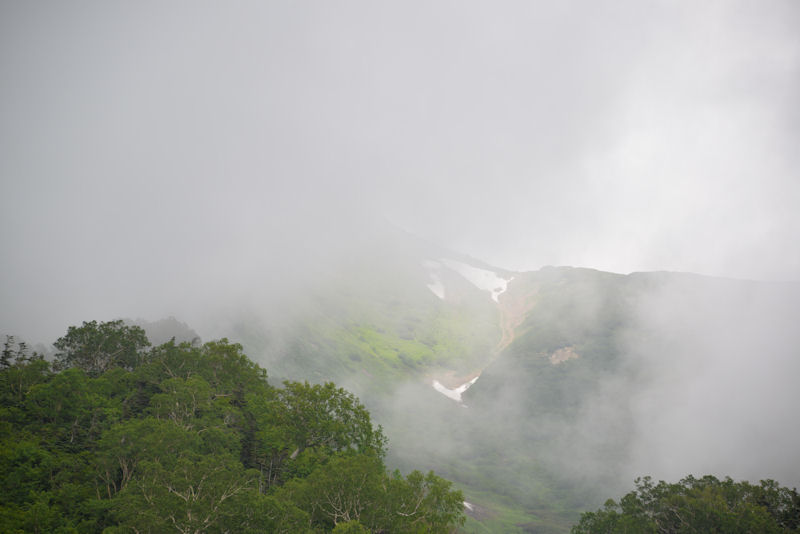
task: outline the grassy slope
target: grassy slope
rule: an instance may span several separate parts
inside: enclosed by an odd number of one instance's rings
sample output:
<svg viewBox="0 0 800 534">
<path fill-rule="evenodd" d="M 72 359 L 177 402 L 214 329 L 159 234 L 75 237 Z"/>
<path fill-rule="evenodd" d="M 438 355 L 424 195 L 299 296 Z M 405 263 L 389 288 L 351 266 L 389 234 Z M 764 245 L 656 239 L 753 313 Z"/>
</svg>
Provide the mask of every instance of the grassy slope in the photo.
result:
<svg viewBox="0 0 800 534">
<path fill-rule="evenodd" d="M 359 267 L 325 282 L 325 288 L 307 302 L 297 304 L 294 317 L 279 334 L 282 341 L 272 345 L 258 338 L 261 325 L 241 325 L 239 333 L 245 341 L 245 345 L 265 361 L 273 377 L 301 376 L 313 381 L 335 380 L 351 384 L 362 394 L 381 394 L 403 381 L 422 377 L 442 369 L 472 369 L 480 366 L 499 337 L 498 315 L 490 301 L 464 281 L 456 279 L 454 285 L 460 292 L 455 302 L 442 302 L 427 289 L 427 274 L 420 262 L 397 260 L 392 266 L 386 260 Z"/>
<path fill-rule="evenodd" d="M 402 468 L 408 465 L 426 466 L 455 481 L 484 512 L 466 526 L 467 531 L 515 532 L 534 529 L 557 532 L 577 516 L 574 503 L 564 496 L 567 492 L 544 466 L 542 457 L 528 452 L 529 437 L 507 439 L 502 420 L 524 418 L 526 413 L 547 413 L 549 406 L 562 405 L 572 389 L 583 386 L 586 373 L 575 376 L 571 365 L 552 366 L 544 360 L 523 357 L 531 352 L 538 354 L 576 341 L 582 352 L 588 340 L 598 336 L 578 320 L 566 329 L 561 317 L 575 312 L 563 289 L 568 286 L 579 294 L 595 290 L 592 279 L 579 284 L 551 273 L 530 277 L 520 285 L 536 285 L 537 304 L 519 330 L 527 332 L 510 345 L 469 394 L 469 411 L 438 395 L 428 386 L 426 377 L 449 368 L 465 374 L 482 367 L 494 357 L 493 352 L 501 337 L 499 313 L 484 292 L 477 292 L 457 277 L 446 282 L 451 291 L 447 301 L 440 301 L 426 287 L 425 271 L 412 265 L 388 278 L 380 268 L 338 280 L 335 291 L 316 299 L 311 312 L 295 323 L 286 338 L 291 341 L 278 352 L 267 356 L 273 362 L 267 364 L 272 376 L 298 376 L 313 381 L 333 380 L 346 385 L 363 398 L 392 441 L 393 461 Z M 494 395 L 493 374 L 502 376 L 519 364 L 524 369 L 517 377 L 520 387 L 534 376 L 540 376 L 538 393 L 522 402 L 523 410 L 498 417 L 478 407 L 482 404 L 493 405 L 482 397 Z M 400 384 L 406 389 L 393 397 Z"/>
<path fill-rule="evenodd" d="M 464 396 L 481 411 L 479 419 L 493 422 L 486 436 L 503 436 L 503 455 L 492 454 L 498 440 L 488 437 L 482 445 L 485 460 L 475 465 L 476 478 L 493 478 L 495 494 L 506 496 L 506 506 L 517 513 L 521 510 L 534 519 L 524 523 L 510 517 L 503 522 L 510 533 L 516 527 L 531 532 L 565 532 L 583 507 L 593 500 L 593 488 L 580 484 L 562 473 L 564 442 L 570 436 L 571 426 L 595 391 L 599 375 L 618 373 L 617 340 L 629 313 L 631 295 L 626 277 L 586 269 L 552 268 L 521 275 L 515 290 L 527 292 L 535 302 L 516 331 L 515 339 L 483 374 L 477 385 Z M 571 358 L 554 365 L 551 358 L 555 354 L 569 354 Z"/>
<path fill-rule="evenodd" d="M 621 336 L 632 335 L 628 327 L 632 306 L 639 294 L 664 275 L 624 276 L 584 269 L 554 268 L 518 275 L 509 291 L 525 297 L 512 340 L 496 358 L 494 351 L 509 326 L 485 293 L 476 290 L 456 274 L 445 281 L 449 298 L 442 302 L 425 287 L 428 277 L 420 262 L 396 257 L 362 266 L 324 284 L 326 290 L 304 305 L 280 337 L 288 342 L 269 344 L 255 327 L 239 332 L 249 352 L 261 357 L 273 377 L 294 376 L 317 382 L 332 380 L 358 393 L 388 433 L 394 454 L 389 460 L 402 469 L 410 465 L 432 468 L 462 488 L 468 501 L 478 505 L 478 511 L 465 527 L 465 532 L 566 532 L 581 510 L 596 505 L 596 494 L 608 495 L 604 482 L 613 478 L 614 465 L 623 459 L 629 422 L 622 406 L 608 437 L 582 449 L 573 442 L 581 437 L 572 426 L 596 393 L 601 378 L 635 371 L 620 367 L 619 346 Z M 493 360 L 476 384 L 465 395 L 467 410 L 431 390 L 430 377 L 449 369 L 464 376 Z M 568 454 L 600 454 L 608 460 L 607 473 L 594 473 L 591 480 L 574 476 Z M 549 358 L 559 349 L 578 356 L 554 365 Z"/>
</svg>

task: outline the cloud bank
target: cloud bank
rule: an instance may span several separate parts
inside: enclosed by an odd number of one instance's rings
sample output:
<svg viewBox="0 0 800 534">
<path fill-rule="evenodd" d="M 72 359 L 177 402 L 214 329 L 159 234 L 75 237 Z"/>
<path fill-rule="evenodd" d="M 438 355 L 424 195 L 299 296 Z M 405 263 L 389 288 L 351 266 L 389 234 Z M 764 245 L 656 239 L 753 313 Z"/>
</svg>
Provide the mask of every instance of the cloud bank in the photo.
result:
<svg viewBox="0 0 800 534">
<path fill-rule="evenodd" d="M 226 296 L 246 294 L 257 282 L 270 295 L 300 265 L 321 267 L 355 232 L 379 219 L 505 268 L 523 270 L 550 264 L 582 265 L 619 272 L 660 269 L 772 280 L 798 279 L 800 270 L 799 159 L 800 38 L 796 30 L 800 9 L 795 1 L 766 3 L 578 2 L 298 3 L 143 2 L 5 3 L 0 9 L 0 220 L 2 325 L 23 335 L 46 323 L 46 337 L 85 317 L 183 315 Z"/>
</svg>

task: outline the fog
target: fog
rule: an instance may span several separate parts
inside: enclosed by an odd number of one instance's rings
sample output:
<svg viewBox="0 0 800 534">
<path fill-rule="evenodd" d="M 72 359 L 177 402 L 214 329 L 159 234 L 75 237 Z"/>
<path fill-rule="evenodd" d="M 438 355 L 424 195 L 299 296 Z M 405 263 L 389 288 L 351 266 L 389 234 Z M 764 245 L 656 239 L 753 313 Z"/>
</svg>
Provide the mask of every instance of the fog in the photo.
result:
<svg viewBox="0 0 800 534">
<path fill-rule="evenodd" d="M 791 486 L 800 486 L 800 432 L 792 422 L 800 394 L 793 383 L 800 374 L 800 334 L 793 325 L 800 314 L 800 284 L 760 284 L 686 275 L 665 279 L 639 295 L 615 347 L 622 357 L 620 367 L 609 375 L 599 375 L 597 390 L 586 400 L 576 423 L 560 423 L 553 432 L 561 444 L 554 462 L 569 476 L 590 484 L 599 480 L 621 492 L 630 487 L 632 479 L 648 474 L 657 479 L 676 481 L 688 475 L 701 473 L 754 481 L 771 478 Z"/>
<path fill-rule="evenodd" d="M 121 2 L 5 2 L 0 9 L 0 169 L 3 324 L 20 333 L 53 336 L 67 323 L 88 316 L 181 314 L 219 296 L 272 280 L 264 274 L 281 258 L 300 256 L 347 239 L 351 228 L 378 219 L 507 269 L 529 270 L 545 265 L 580 265 L 618 272 L 661 269 L 769 280 L 797 279 L 800 270 L 798 198 L 798 5 L 790 1 L 769 3 L 573 2 L 559 5 L 540 2 L 338 3 L 186 2 L 129 4 Z"/>
<path fill-rule="evenodd" d="M 647 347 L 632 339 L 627 346 L 628 354 L 646 369 L 646 376 L 633 395 L 631 404 L 638 430 L 630 471 L 649 470 L 653 475 L 673 480 L 691 473 L 705 472 L 752 480 L 772 478 L 794 486 L 800 486 L 800 429 L 791 423 L 800 395 L 793 382 L 800 373 L 800 334 L 794 326 L 800 314 L 800 286 L 783 284 L 761 286 L 742 284 L 732 288 L 723 284 L 700 287 L 700 280 L 687 280 L 668 285 L 644 299 L 637 315 L 639 326 L 655 333 Z"/>
<path fill-rule="evenodd" d="M 800 447 L 791 411 L 798 401 L 791 382 L 798 374 L 797 300 L 786 299 L 781 282 L 800 281 L 800 32 L 800 4 L 794 1 L 626 2 L 232 2 L 5 2 L 0 5 L 0 332 L 48 344 L 72 325 L 91 319 L 178 317 L 207 339 L 231 333 L 231 322 L 249 312 L 265 325 L 282 316 L 284 304 L 303 300 L 342 270 L 385 249 L 374 246 L 388 233 L 406 233 L 510 271 L 536 270 L 547 265 L 575 265 L 619 273 L 662 270 L 771 282 L 774 292 L 737 293 L 725 314 L 703 308 L 702 297 L 686 302 L 667 288 L 638 303 L 635 327 L 653 333 L 657 348 L 629 338 L 619 349 L 646 381 L 600 384 L 605 400 L 587 408 L 576 434 L 587 436 L 585 463 L 572 468 L 590 470 L 593 427 L 613 419 L 621 386 L 632 388 L 631 415 L 636 432 L 627 478 L 645 469 L 668 478 L 706 470 L 743 477 L 771 476 L 800 484 L 800 476 L 785 469 Z M 394 405 L 406 410 L 419 391 L 406 383 Z M 440 451 L 452 452 L 465 444 L 441 437 Z"/>
</svg>

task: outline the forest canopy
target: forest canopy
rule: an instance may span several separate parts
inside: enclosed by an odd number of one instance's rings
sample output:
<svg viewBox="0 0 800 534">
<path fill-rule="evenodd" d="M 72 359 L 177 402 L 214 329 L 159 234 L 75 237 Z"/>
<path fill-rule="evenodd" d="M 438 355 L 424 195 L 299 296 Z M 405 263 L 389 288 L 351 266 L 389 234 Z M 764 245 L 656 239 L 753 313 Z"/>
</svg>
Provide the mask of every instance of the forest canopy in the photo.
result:
<svg viewBox="0 0 800 534">
<path fill-rule="evenodd" d="M 579 522 L 572 530 L 572 534 L 598 534 L 648 533 L 671 534 L 709 533 L 744 534 L 750 533 L 781 534 L 800 532 L 800 496 L 795 489 L 789 489 L 772 480 L 762 480 L 758 486 L 745 481 L 736 482 L 729 478 L 721 479 L 708 475 L 701 478 L 689 476 L 677 483 L 660 481 L 656 484 L 648 477 L 635 480 L 636 488 L 617 501 L 609 500 L 599 511 L 583 513 Z"/>
<path fill-rule="evenodd" d="M 294 533 L 343 532 L 400 533 L 451 532 L 464 522 L 462 494 L 435 474 L 388 472 L 384 462 L 387 443 L 380 426 L 374 427 L 368 412 L 355 396 L 331 383 L 285 382 L 282 388 L 268 384 L 266 371 L 246 357 L 240 345 L 224 339 L 203 344 L 169 342 L 152 348 L 142 328 L 117 321 L 101 323 L 94 321 L 72 328 L 53 344 L 59 350 L 52 363 L 7 335 L 0 361 L 0 532 L 103 533 Z"/>
</svg>

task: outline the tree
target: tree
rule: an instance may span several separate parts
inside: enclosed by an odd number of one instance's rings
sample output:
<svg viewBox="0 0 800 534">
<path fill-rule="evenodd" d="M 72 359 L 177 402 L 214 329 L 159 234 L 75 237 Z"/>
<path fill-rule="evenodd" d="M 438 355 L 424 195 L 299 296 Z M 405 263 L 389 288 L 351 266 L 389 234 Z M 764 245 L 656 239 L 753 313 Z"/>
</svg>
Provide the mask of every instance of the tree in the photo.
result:
<svg viewBox="0 0 800 534">
<path fill-rule="evenodd" d="M 143 329 L 136 326 L 126 326 L 121 320 L 99 323 L 97 321 L 83 322 L 81 327 L 70 326 L 67 333 L 53 344 L 60 351 L 55 355 L 57 368 L 79 367 L 91 376 L 97 376 L 114 367 L 121 367 L 127 370 L 132 370 L 143 362 L 145 354 L 143 350 L 150 345 Z"/>
<path fill-rule="evenodd" d="M 69 369 L 57 374 L 49 381 L 31 386 L 27 393 L 24 405 L 29 421 L 28 428 L 37 432 L 53 446 L 63 450 L 76 451 L 82 450 L 99 436 L 104 425 L 117 419 L 120 411 L 119 405 L 101 391 L 102 381 L 89 379 L 84 373 L 77 369 Z"/>
<path fill-rule="evenodd" d="M 211 408 L 213 399 L 213 390 L 203 378 L 196 376 L 187 379 L 177 378 L 168 379 L 162 382 L 160 386 L 163 392 L 153 395 L 150 400 L 152 413 L 158 418 L 171 421 L 180 427 L 188 430 L 197 426 L 199 417 Z"/>
<path fill-rule="evenodd" d="M 280 498 L 287 500 L 308 513 L 313 527 L 325 531 L 356 522 L 370 532 L 381 533 L 414 534 L 448 532 L 464 522 L 462 492 L 452 490 L 451 483 L 430 472 L 426 476 L 415 470 L 406 477 L 401 476 L 399 472 L 387 473 L 381 459 L 374 455 L 350 452 L 337 454 L 315 468 L 308 476 L 291 480 L 276 494 Z"/>
<path fill-rule="evenodd" d="M 357 521 L 369 510 L 375 511 L 382 505 L 381 484 L 384 474 L 383 463 L 374 455 L 345 454 L 338 455 L 323 465 L 319 466 L 307 477 L 291 481 L 287 484 L 285 493 L 297 507 L 308 512 L 313 525 L 328 530 L 342 523 Z"/>
<path fill-rule="evenodd" d="M 386 440 L 380 427 L 374 428 L 368 411 L 353 394 L 330 383 L 319 385 L 287 381 L 282 388 L 270 396 L 249 396 L 247 402 L 258 428 L 255 434 L 254 457 L 262 472 L 262 486 L 265 490 L 294 476 L 305 476 L 312 472 L 315 466 L 334 453 L 352 451 L 374 455 L 380 458 L 385 454 Z"/>
<path fill-rule="evenodd" d="M 323 385 L 311 385 L 307 382 L 284 382 L 284 389 L 278 391 L 278 406 L 277 415 L 281 423 L 290 428 L 292 441 L 300 452 L 308 448 L 324 448 L 334 451 L 354 450 L 361 452 L 370 452 L 382 457 L 385 452 L 386 440 L 383 435 L 381 427 L 373 428 L 369 413 L 353 394 L 329 382 Z"/>
<path fill-rule="evenodd" d="M 308 534 L 332 531 L 414 534 L 449 531 L 462 520 L 461 494 L 433 474 L 390 475 L 383 464 L 386 442 L 380 427 L 374 429 L 368 412 L 354 395 L 332 384 L 287 383 L 279 390 L 266 382 L 266 372 L 243 354 L 240 345 L 222 340 L 199 346 L 170 342 L 145 353 L 148 343 L 140 329 L 117 322 L 99 323 L 92 321 L 71 329 L 55 344 L 59 351 L 55 368 L 8 337 L 0 362 L 0 531 L 111 534 L 176 532 L 181 533 Z"/>
<path fill-rule="evenodd" d="M 27 345 L 23 342 L 16 342 L 14 336 L 7 336 L 0 358 L 0 400 L 4 406 L 18 405 L 22 402 L 30 389 L 35 385 L 46 381 L 52 377 L 50 365 L 41 355 L 34 352 L 29 356 Z"/>
<path fill-rule="evenodd" d="M 370 534 L 370 530 L 365 527 L 357 521 L 349 521 L 337 524 L 332 532 L 335 534 Z"/>
<path fill-rule="evenodd" d="M 139 465 L 143 475 L 134 479 L 120 492 L 115 504 L 115 509 L 122 526 L 130 527 L 134 532 L 178 532 L 182 534 L 199 534 L 209 532 L 242 532 L 249 517 L 239 515 L 243 499 L 247 500 L 247 494 L 252 493 L 257 473 L 245 470 L 238 460 L 229 455 L 199 455 L 188 452 L 166 462 L 147 461 Z M 225 529 L 220 526 L 224 523 L 235 528 Z"/>
<path fill-rule="evenodd" d="M 464 523 L 463 492 L 452 490 L 452 483 L 436 475 L 432 471 L 425 475 L 415 470 L 404 478 L 397 472 L 387 476 L 383 484 L 384 490 L 383 504 L 377 510 L 378 514 L 374 521 L 375 526 L 380 528 L 380 531 L 412 534 L 431 532 L 447 532 Z"/>
<path fill-rule="evenodd" d="M 610 534 L 639 533 L 680 534 L 714 532 L 729 534 L 744 534 L 755 532 L 771 534 L 800 532 L 798 525 L 800 518 L 800 498 L 795 490 L 780 487 L 772 480 L 761 481 L 760 487 L 746 482 L 735 482 L 729 478 L 720 480 L 712 476 L 697 478 L 689 475 L 678 483 L 671 484 L 661 481 L 655 485 L 649 477 L 635 480 L 636 489 L 623 497 L 618 504 L 611 499 L 599 511 L 583 513 L 579 522 L 572 530 L 572 534 L 606 533 Z"/>
<path fill-rule="evenodd" d="M 19 350 L 15 352 L 13 348 L 16 342 L 14 336 L 7 335 L 2 352 L 0 356 L 0 369 L 5 369 L 11 366 L 14 361 L 18 359 Z"/>
<path fill-rule="evenodd" d="M 142 462 L 163 463 L 185 452 L 198 449 L 200 445 L 200 439 L 197 433 L 187 431 L 166 420 L 160 420 L 153 417 L 147 417 L 142 419 L 134 419 L 118 423 L 105 432 L 99 442 L 95 463 L 99 479 L 105 487 L 104 493 L 110 498 L 123 489 L 135 476 L 139 475 L 139 466 Z"/>
</svg>

